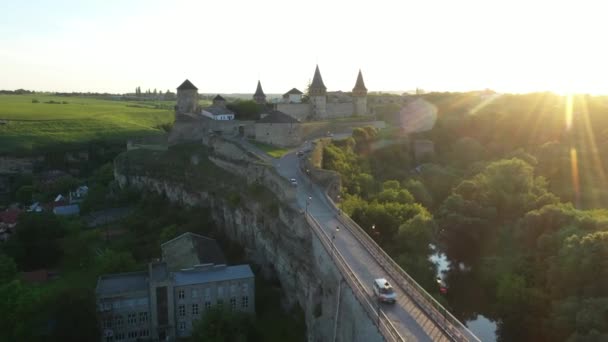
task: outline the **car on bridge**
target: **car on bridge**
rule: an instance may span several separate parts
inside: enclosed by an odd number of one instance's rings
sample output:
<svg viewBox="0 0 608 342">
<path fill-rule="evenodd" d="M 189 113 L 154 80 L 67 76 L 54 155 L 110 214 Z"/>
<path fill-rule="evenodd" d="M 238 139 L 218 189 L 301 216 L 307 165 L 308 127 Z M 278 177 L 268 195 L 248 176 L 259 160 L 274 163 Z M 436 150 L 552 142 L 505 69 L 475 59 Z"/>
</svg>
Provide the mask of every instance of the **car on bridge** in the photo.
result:
<svg viewBox="0 0 608 342">
<path fill-rule="evenodd" d="M 291 178 L 290 181 L 291 185 L 295 187 L 299 184 L 298 183 L 296 179 L 295 178 Z"/>
<path fill-rule="evenodd" d="M 378 301 L 389 303 L 396 303 L 396 295 L 392 287 L 385 278 L 378 278 L 373 281 L 373 292 Z"/>
</svg>

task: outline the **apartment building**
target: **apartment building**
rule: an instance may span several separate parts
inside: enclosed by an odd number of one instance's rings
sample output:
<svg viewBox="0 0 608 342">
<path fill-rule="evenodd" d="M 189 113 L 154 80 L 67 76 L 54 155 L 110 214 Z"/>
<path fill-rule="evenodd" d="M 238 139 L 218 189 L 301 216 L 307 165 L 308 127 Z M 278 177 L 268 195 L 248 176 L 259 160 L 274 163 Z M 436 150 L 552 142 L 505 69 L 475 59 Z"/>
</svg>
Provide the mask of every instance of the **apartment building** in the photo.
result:
<svg viewBox="0 0 608 342">
<path fill-rule="evenodd" d="M 105 275 L 99 278 L 96 290 L 99 319 L 99 323 L 102 330 L 102 341 L 110 342 L 119 341 L 173 341 L 179 338 L 190 336 L 195 322 L 208 310 L 215 306 L 221 306 L 231 310 L 236 310 L 253 313 L 255 308 L 254 275 L 249 265 L 241 265 L 227 266 L 221 249 L 215 240 L 194 233 L 186 233 L 161 245 L 163 258 L 149 263 L 147 271 Z"/>
</svg>

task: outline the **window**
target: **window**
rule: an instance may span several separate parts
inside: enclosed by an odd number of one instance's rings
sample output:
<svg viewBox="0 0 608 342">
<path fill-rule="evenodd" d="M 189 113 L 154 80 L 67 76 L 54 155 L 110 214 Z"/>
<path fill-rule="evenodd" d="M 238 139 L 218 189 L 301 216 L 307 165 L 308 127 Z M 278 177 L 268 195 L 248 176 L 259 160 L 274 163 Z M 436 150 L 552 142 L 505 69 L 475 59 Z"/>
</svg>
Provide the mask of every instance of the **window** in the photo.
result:
<svg viewBox="0 0 608 342">
<path fill-rule="evenodd" d="M 185 297 L 185 291 L 183 290 L 179 290 L 178 293 L 178 298 L 180 299 L 184 299 Z"/>
<path fill-rule="evenodd" d="M 137 331 L 130 331 L 128 334 L 128 338 L 136 338 L 138 334 Z"/>
<path fill-rule="evenodd" d="M 243 296 L 242 299 L 241 304 L 242 308 L 248 308 L 248 296 Z"/>
<path fill-rule="evenodd" d="M 223 301 L 222 299 L 218 299 L 216 303 L 216 305 L 219 306 L 217 307 L 221 309 L 223 306 Z"/>
<path fill-rule="evenodd" d="M 235 284 L 231 284 L 230 287 L 230 291 L 231 295 L 235 295 L 236 293 L 236 286 Z"/>
<path fill-rule="evenodd" d="M 185 322 L 179 322 L 179 329 L 180 331 L 184 331 L 186 330 L 186 326 Z"/>
<path fill-rule="evenodd" d="M 210 301 L 206 301 L 205 304 L 205 310 L 207 310 L 211 308 L 211 303 Z"/>
<path fill-rule="evenodd" d="M 233 297 L 231 299 L 230 297 L 230 302 L 231 310 L 236 310 L 236 299 L 237 298 Z"/>
<path fill-rule="evenodd" d="M 111 342 L 113 341 L 113 337 L 111 336 L 107 336 L 105 339 L 106 342 Z"/>
<path fill-rule="evenodd" d="M 222 286 L 218 286 L 217 291 L 218 289 L 218 296 L 219 298 L 223 298 L 223 292 L 224 294 L 223 288 Z"/>
<path fill-rule="evenodd" d="M 134 313 L 129 313 L 128 316 L 127 323 L 130 324 L 135 324 L 136 322 L 136 314 Z"/>
<path fill-rule="evenodd" d="M 199 308 L 198 304 L 192 304 L 192 315 L 198 315 L 199 313 Z"/>
<path fill-rule="evenodd" d="M 206 287 L 208 288 L 205 288 L 205 300 L 210 301 L 210 296 L 211 298 L 210 294 L 211 290 L 210 292 L 210 288 Z"/>
<path fill-rule="evenodd" d="M 120 341 L 124 340 L 125 334 L 121 332 L 122 333 L 118 333 L 114 335 L 116 341 Z"/>
<path fill-rule="evenodd" d="M 139 336 L 142 337 L 148 337 L 149 335 L 149 330 L 145 329 L 146 330 L 142 330 L 139 332 Z"/>
<path fill-rule="evenodd" d="M 246 283 L 242 284 L 242 293 L 243 295 L 247 295 L 248 293 L 248 285 L 249 284 Z"/>
<path fill-rule="evenodd" d="M 107 318 L 103 320 L 103 327 L 106 328 L 111 328 L 112 326 L 112 320 L 109 318 Z"/>
<path fill-rule="evenodd" d="M 185 306 L 186 305 L 182 304 L 178 306 L 178 314 L 180 317 L 184 317 L 185 315 L 186 309 L 185 311 Z"/>
<path fill-rule="evenodd" d="M 149 321 L 148 320 L 148 312 L 140 312 L 139 315 L 139 320 L 141 323 Z"/>
<path fill-rule="evenodd" d="M 114 326 L 118 327 L 123 325 L 124 321 L 123 320 L 123 316 L 121 315 L 116 315 L 114 318 Z"/>
<path fill-rule="evenodd" d="M 196 289 L 192 289 L 192 298 L 198 298 L 198 290 Z"/>
</svg>

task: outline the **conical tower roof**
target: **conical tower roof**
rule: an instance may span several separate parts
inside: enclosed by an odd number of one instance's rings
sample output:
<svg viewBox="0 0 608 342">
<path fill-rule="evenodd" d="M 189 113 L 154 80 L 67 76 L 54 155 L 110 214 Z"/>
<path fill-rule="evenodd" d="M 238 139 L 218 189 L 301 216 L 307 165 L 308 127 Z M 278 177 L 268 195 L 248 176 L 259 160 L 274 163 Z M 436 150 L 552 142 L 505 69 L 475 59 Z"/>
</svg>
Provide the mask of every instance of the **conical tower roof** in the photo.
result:
<svg viewBox="0 0 608 342">
<path fill-rule="evenodd" d="M 355 86 L 353 89 L 353 92 L 367 92 L 367 88 L 365 86 L 361 70 L 359 70 L 359 71 Z"/>
<path fill-rule="evenodd" d="M 323 82 L 318 65 L 317 64 L 315 71 L 312 82 L 310 86 L 310 89 L 311 93 L 325 94 L 326 90 L 326 88 Z"/>
<path fill-rule="evenodd" d="M 196 87 L 187 79 L 176 89 L 181 90 L 197 90 L 197 87 Z"/>
<path fill-rule="evenodd" d="M 257 87 L 255 92 L 254 97 L 265 97 L 265 95 L 262 89 L 261 83 L 258 79 Z"/>
</svg>

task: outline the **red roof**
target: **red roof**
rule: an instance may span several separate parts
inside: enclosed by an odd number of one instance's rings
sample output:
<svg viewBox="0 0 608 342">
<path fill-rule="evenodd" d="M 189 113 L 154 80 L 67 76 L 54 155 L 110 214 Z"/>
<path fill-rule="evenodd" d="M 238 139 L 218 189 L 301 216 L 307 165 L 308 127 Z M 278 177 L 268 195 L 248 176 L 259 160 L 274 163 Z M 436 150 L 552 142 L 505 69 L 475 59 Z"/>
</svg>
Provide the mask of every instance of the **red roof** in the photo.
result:
<svg viewBox="0 0 608 342">
<path fill-rule="evenodd" d="M 12 208 L 4 211 L 5 212 L 0 212 L 0 221 L 9 224 L 16 224 L 17 222 L 18 217 L 22 210 L 14 208 Z"/>
</svg>

